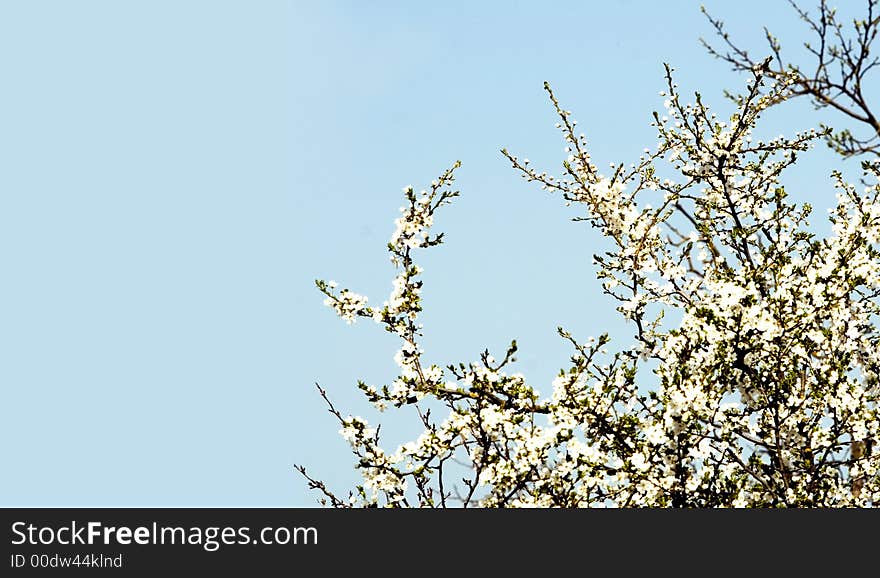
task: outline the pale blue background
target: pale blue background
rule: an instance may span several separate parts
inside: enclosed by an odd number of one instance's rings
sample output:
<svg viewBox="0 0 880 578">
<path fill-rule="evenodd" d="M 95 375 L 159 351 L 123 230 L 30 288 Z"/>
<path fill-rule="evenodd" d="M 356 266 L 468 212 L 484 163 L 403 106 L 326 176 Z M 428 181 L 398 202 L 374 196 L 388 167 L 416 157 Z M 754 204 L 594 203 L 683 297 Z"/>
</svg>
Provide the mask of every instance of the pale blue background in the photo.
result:
<svg viewBox="0 0 880 578">
<path fill-rule="evenodd" d="M 0 492 L 1 505 L 62 506 L 312 506 L 315 501 L 291 466 L 303 463 L 338 490 L 356 479 L 352 459 L 312 384 L 323 383 L 342 409 L 375 417 L 354 392 L 357 378 L 379 384 L 393 377 L 395 341 L 370 323 L 347 327 L 322 305 L 313 278 L 334 279 L 381 302 L 388 294 L 392 272 L 384 250 L 404 185 L 424 186 L 457 158 L 464 162 L 458 180 L 464 196 L 436 219 L 449 242 L 425 257 L 426 349 L 440 363 L 474 359 L 485 346 L 501 352 L 511 337 L 520 340 L 520 369 L 545 389 L 570 352 L 554 332 L 562 323 L 582 337 L 608 329 L 625 340 L 630 334 L 597 289 L 590 258 L 603 245 L 559 200 L 521 181 L 497 151 L 504 146 L 555 172 L 564 154 L 541 83 L 549 79 L 589 136 L 598 163 L 632 159 L 654 142 L 649 113 L 661 109 L 662 61 L 675 64 L 683 90 L 699 89 L 726 111 L 720 93 L 741 80 L 699 48 L 698 36 L 711 34 L 695 2 L 375 2 L 3 0 L 0 4 Z M 802 33 L 784 2 L 728 3 L 707 3 L 745 42 L 757 47 L 761 24 L 769 24 L 794 50 Z M 827 207 L 830 154 L 818 149 L 790 182 L 821 208 Z M 819 118 L 804 104 L 767 116 L 767 134 L 816 126 Z"/>
</svg>

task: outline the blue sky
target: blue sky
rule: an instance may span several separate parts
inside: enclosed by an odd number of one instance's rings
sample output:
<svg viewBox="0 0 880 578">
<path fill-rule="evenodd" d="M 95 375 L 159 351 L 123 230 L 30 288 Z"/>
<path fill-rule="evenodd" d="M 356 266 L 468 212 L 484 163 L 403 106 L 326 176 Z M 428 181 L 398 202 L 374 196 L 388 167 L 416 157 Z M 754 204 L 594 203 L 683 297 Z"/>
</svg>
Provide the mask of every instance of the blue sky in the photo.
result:
<svg viewBox="0 0 880 578">
<path fill-rule="evenodd" d="M 743 80 L 704 52 L 697 39 L 712 34 L 696 2 L 241 2 L 204 0 L 136 2 L 46 0 L 0 3 L 0 60 L 5 84 L 0 96 L 0 393 L 1 504 L 9 506 L 312 506 L 317 502 L 292 467 L 299 462 L 340 490 L 357 480 L 347 448 L 313 386 L 320 381 L 343 411 L 376 418 L 354 389 L 358 378 L 378 385 L 394 378 L 396 341 L 369 323 L 348 327 L 325 308 L 312 280 L 333 279 L 381 303 L 390 290 L 393 271 L 384 252 L 405 184 L 423 187 L 458 158 L 460 199 L 436 218 L 448 241 L 425 256 L 425 347 L 432 362 L 473 361 L 486 346 L 499 352 L 514 337 L 520 345 L 519 368 L 543 391 L 570 353 L 554 332 L 562 324 L 581 337 L 608 331 L 625 342 L 631 334 L 598 289 L 590 259 L 603 242 L 557 199 L 521 181 L 498 152 L 503 147 L 556 171 L 565 155 L 542 84 L 547 79 L 587 134 L 598 164 L 631 160 L 656 140 L 650 129 L 651 111 L 662 108 L 663 61 L 674 64 L 683 92 L 698 91 L 726 112 L 722 88 L 738 88 Z M 805 34 L 784 2 L 741 5 L 717 1 L 705 4 L 747 45 L 757 47 L 765 23 L 794 50 Z M 824 209 L 833 195 L 826 177 L 837 161 L 818 148 L 787 182 L 797 196 Z M 822 117 L 803 102 L 769 114 L 763 130 L 772 135 L 816 126 Z M 386 415 L 393 436 L 407 433 L 406 422 Z"/>
</svg>

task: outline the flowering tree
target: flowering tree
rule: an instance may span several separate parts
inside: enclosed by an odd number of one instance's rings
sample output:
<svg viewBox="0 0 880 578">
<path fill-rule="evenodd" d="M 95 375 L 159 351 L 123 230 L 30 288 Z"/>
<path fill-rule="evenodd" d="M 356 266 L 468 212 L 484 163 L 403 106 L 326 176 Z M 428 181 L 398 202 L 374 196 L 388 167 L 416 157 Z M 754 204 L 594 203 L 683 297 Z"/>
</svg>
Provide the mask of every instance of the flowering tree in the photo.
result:
<svg viewBox="0 0 880 578">
<path fill-rule="evenodd" d="M 689 507 L 870 506 L 880 504 L 880 447 L 880 337 L 877 326 L 880 286 L 880 162 L 863 161 L 865 187 L 857 187 L 833 173 L 838 205 L 830 213 L 833 235 L 822 239 L 809 230 L 810 207 L 791 201 L 779 177 L 818 139 L 834 134 L 828 128 L 764 141 L 751 136 L 763 110 L 799 93 L 803 81 L 795 70 L 775 70 L 769 58 L 748 68 L 750 79 L 743 94 L 733 96 L 737 110 L 725 121 L 713 114 L 697 93 L 694 103 L 684 103 L 667 66 L 664 114 L 653 115 L 659 143 L 631 165 L 614 165 L 606 175 L 592 162 L 585 138 L 576 132 L 576 123 L 547 86 L 569 154 L 559 178 L 534 169 L 528 161 L 502 151 L 522 176 L 561 196 L 610 241 L 612 249 L 594 257 L 604 292 L 618 303 L 617 311 L 636 329 L 635 341 L 611 350 L 608 334 L 583 343 L 561 327 L 558 334 L 572 347 L 571 365 L 560 371 L 547 398 L 540 396 L 521 374 L 510 372 L 517 348 L 515 340 L 499 360 L 485 350 L 475 362 L 441 365 L 425 358 L 421 348 L 422 270 L 414 260 L 419 251 L 442 244 L 443 234 L 431 234 L 436 213 L 460 194 L 452 188 L 458 162 L 421 193 L 409 187 L 388 248 L 396 272 L 390 297 L 380 306 L 332 282 L 316 281 L 327 305 L 348 323 L 368 319 L 400 338 L 399 377 L 381 388 L 359 383 L 362 393 L 380 410 L 415 407 L 422 435 L 392 451 L 380 446 L 379 429 L 337 410 L 319 386 L 353 451 L 364 482 L 346 495 L 338 495 L 298 466 L 324 503 L 334 506 L 502 507 L 661 506 Z"/>
</svg>

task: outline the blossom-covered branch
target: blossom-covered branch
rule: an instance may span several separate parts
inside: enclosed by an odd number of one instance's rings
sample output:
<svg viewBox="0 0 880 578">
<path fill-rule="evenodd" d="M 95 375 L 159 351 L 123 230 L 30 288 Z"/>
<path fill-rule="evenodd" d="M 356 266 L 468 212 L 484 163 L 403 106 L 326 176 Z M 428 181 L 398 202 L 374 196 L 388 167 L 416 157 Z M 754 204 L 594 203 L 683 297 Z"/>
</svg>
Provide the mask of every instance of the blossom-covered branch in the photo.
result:
<svg viewBox="0 0 880 578">
<path fill-rule="evenodd" d="M 829 108 L 868 128 L 866 136 L 856 136 L 848 129 L 827 133 L 827 143 L 836 151 L 846 157 L 865 154 L 880 158 L 880 122 L 873 111 L 865 90 L 867 76 L 880 62 L 872 53 L 872 46 L 880 29 L 880 17 L 877 0 L 867 0 L 863 16 L 852 20 L 850 28 L 840 19 L 835 8 L 829 6 L 826 0 L 821 0 L 814 15 L 793 1 L 788 0 L 795 12 L 813 34 L 814 40 L 803 44 L 813 64 L 800 65 L 784 56 L 780 40 L 764 27 L 764 34 L 770 56 L 767 73 L 779 79 L 788 77 L 793 80 L 793 90 L 777 102 L 782 102 L 788 98 L 802 96 L 809 97 L 817 108 Z M 734 43 L 721 20 L 712 16 L 703 8 L 703 12 L 712 26 L 723 48 L 719 48 L 705 40 L 700 40 L 710 54 L 730 64 L 734 70 L 747 71 L 754 69 L 759 63 L 742 47 Z"/>
</svg>

